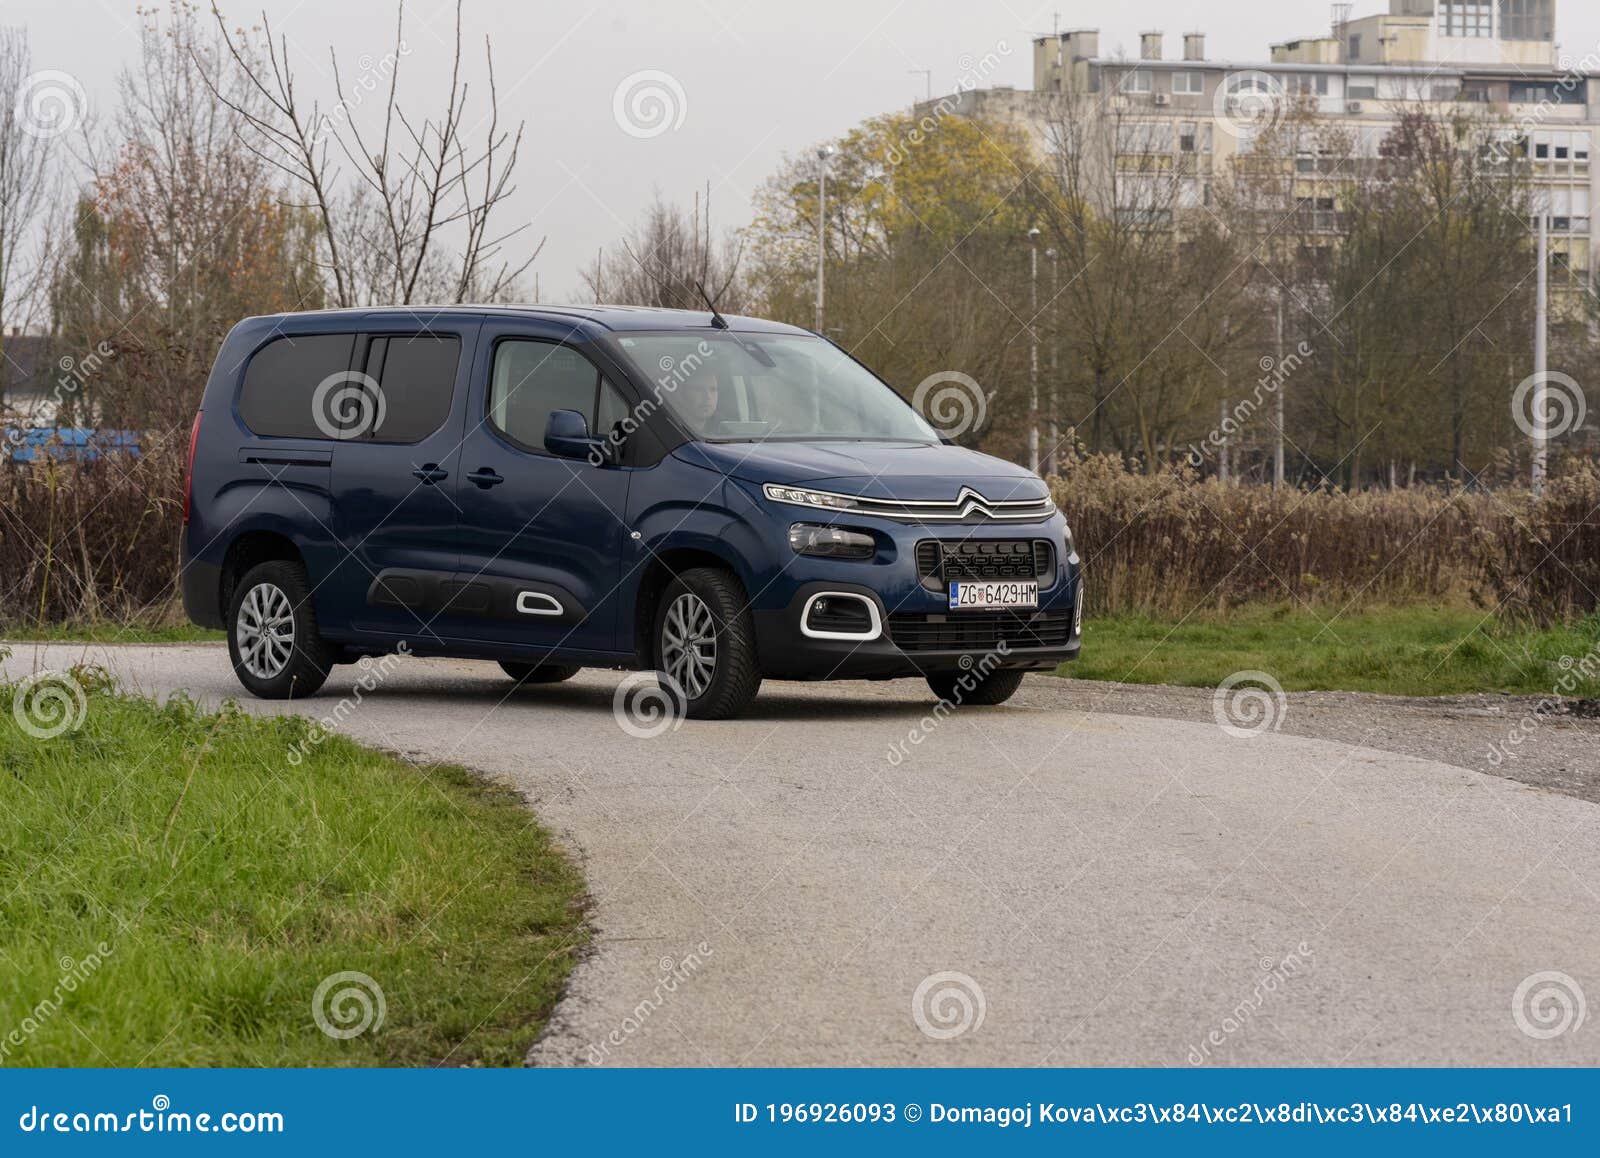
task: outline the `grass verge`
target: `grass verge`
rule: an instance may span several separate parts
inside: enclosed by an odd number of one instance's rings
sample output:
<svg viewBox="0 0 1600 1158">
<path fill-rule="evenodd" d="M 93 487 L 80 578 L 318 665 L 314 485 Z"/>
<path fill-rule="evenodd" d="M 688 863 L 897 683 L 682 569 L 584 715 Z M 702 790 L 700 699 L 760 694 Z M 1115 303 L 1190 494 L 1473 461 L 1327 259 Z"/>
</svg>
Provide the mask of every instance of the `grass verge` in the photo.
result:
<svg viewBox="0 0 1600 1158">
<path fill-rule="evenodd" d="M 150 644 L 206 642 L 225 642 L 225 632 L 200 627 L 184 622 L 146 622 L 136 621 L 126 624 L 108 621 L 89 623 L 61 623 L 0 626 L 0 639 L 16 642 L 84 642 L 110 644 Z"/>
<path fill-rule="evenodd" d="M 1249 670 L 1271 673 L 1286 690 L 1336 690 L 1412 696 L 1500 693 L 1587 698 L 1600 697 L 1600 618 L 1593 617 L 1572 627 L 1540 630 L 1486 620 L 1482 611 L 1427 607 L 1367 610 L 1340 615 L 1279 608 L 1244 609 L 1225 615 L 1194 616 L 1180 623 L 1135 616 L 1096 619 L 1087 624 L 1081 659 L 1060 669 L 1062 676 L 1129 683 L 1213 687 L 1234 673 Z"/>
<path fill-rule="evenodd" d="M 86 692 L 78 728 L 44 740 L 24 730 L 11 710 L 20 686 L 0 689 L 0 1032 L 0 1065 L 255 1066 L 518 1064 L 545 1023 L 584 939 L 581 877 L 512 793 L 450 766 L 415 767 L 333 736 L 317 742 L 307 719 L 203 712 L 181 698 L 162 706 L 114 694 L 97 673 L 79 671 Z M 313 1003 L 325 981 L 342 973 L 322 991 L 320 1018 L 338 1032 L 369 1022 L 360 1034 L 342 1039 L 321 1030 Z M 45 720 L 36 687 L 25 719 Z"/>
</svg>

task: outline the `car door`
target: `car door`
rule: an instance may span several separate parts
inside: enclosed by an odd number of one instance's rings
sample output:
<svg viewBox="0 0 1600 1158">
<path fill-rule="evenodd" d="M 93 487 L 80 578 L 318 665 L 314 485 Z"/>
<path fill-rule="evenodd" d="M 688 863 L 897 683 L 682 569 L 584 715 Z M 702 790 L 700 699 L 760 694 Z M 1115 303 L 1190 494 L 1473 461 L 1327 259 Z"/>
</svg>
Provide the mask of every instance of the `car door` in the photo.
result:
<svg viewBox="0 0 1600 1158">
<path fill-rule="evenodd" d="M 336 579 L 337 597 L 347 608 L 346 620 L 361 631 L 403 636 L 415 647 L 444 642 L 435 621 L 459 562 L 456 492 L 459 485 L 461 445 L 479 315 L 374 315 L 358 337 L 351 372 L 346 381 L 330 388 L 321 402 L 340 432 L 332 470 L 343 562 Z"/>
<path fill-rule="evenodd" d="M 583 414 L 591 431 L 607 431 L 627 413 L 624 398 L 581 345 L 580 336 L 561 322 L 487 321 L 480 336 L 458 486 L 460 563 L 457 599 L 441 621 L 458 638 L 523 647 L 620 654 L 631 647 L 631 629 L 622 639 L 617 591 L 629 538 L 625 517 L 630 470 L 605 462 L 557 457 L 545 450 L 544 435 L 551 412 L 571 409 Z"/>
</svg>

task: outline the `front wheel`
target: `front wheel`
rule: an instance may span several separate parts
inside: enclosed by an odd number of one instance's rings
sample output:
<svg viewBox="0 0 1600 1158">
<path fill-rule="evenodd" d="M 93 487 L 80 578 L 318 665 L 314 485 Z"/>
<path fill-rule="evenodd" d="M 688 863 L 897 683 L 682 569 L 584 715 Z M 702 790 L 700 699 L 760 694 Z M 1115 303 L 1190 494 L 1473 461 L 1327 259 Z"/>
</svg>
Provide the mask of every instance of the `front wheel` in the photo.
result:
<svg viewBox="0 0 1600 1158">
<path fill-rule="evenodd" d="M 246 573 L 234 592 L 228 615 L 228 639 L 230 658 L 238 679 L 251 694 L 264 699 L 290 699 L 310 696 L 322 687 L 336 658 L 336 653 L 321 637 L 314 612 L 310 588 L 304 567 L 296 561 L 276 560 L 260 564 Z"/>
<path fill-rule="evenodd" d="M 665 591 L 657 609 L 654 634 L 657 667 L 669 692 L 679 700 L 686 716 L 698 719 L 726 719 L 740 714 L 756 696 L 762 679 L 757 661 L 754 629 L 743 588 L 733 574 L 714 568 L 694 568 L 674 578 Z"/>
<path fill-rule="evenodd" d="M 1003 669 L 979 673 L 969 671 L 963 672 L 930 674 L 926 677 L 929 687 L 940 700 L 956 705 L 996 706 L 1009 700 L 1021 686 L 1024 671 Z"/>
</svg>

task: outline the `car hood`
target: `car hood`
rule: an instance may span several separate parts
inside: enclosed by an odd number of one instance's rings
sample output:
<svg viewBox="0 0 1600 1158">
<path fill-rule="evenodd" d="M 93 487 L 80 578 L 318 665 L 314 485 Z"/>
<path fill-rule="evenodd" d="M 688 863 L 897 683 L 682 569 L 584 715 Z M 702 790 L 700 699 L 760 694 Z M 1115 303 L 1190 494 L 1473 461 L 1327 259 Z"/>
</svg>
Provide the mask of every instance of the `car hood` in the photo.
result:
<svg viewBox="0 0 1600 1158">
<path fill-rule="evenodd" d="M 954 500 L 965 486 L 996 502 L 1049 497 L 1048 487 L 1038 476 L 1013 463 L 964 448 L 942 444 L 916 444 L 881 442 L 771 442 L 763 443 L 688 443 L 676 452 L 680 457 L 752 484 L 805 485 L 854 496 L 906 500 Z"/>
</svg>

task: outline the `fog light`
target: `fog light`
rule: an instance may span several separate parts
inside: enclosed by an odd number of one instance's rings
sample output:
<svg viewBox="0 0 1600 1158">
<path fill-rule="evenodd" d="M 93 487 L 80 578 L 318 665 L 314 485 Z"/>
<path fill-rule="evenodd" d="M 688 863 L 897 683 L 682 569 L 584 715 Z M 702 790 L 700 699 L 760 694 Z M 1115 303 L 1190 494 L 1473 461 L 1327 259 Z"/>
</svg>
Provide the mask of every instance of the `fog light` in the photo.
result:
<svg viewBox="0 0 1600 1158">
<path fill-rule="evenodd" d="M 810 524 L 793 524 L 789 532 L 790 546 L 797 554 L 818 557 L 853 559 L 868 559 L 874 555 L 876 548 L 874 538 L 868 533 L 824 525 Z"/>
</svg>

